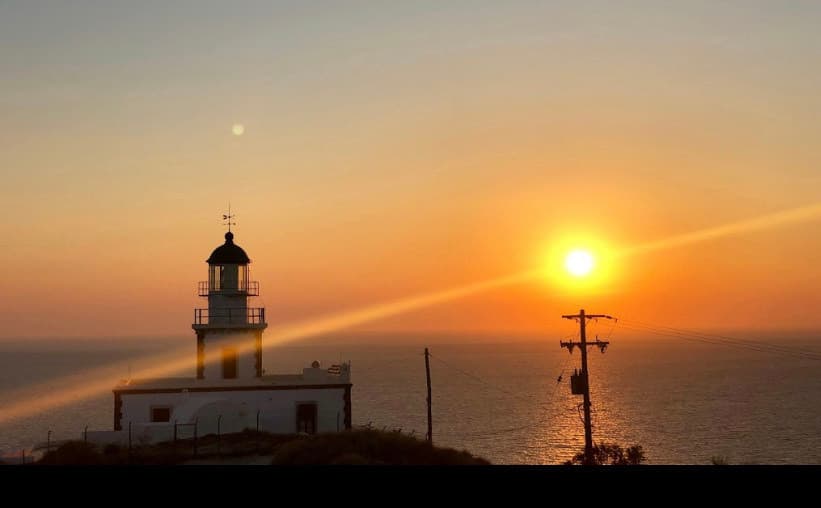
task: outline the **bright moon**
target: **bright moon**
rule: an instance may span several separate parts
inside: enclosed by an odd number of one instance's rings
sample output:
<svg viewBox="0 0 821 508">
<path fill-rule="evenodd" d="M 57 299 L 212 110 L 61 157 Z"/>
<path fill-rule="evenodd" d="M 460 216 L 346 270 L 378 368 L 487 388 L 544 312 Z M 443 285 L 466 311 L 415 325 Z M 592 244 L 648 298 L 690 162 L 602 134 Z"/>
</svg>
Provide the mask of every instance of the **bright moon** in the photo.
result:
<svg viewBox="0 0 821 508">
<path fill-rule="evenodd" d="M 577 277 L 581 277 L 590 273 L 594 266 L 594 258 L 590 252 L 582 250 L 574 250 L 568 254 L 565 260 L 565 267 L 569 273 Z"/>
<path fill-rule="evenodd" d="M 245 129 L 243 124 L 234 124 L 232 127 L 232 133 L 236 136 L 240 136 L 244 134 Z"/>
</svg>

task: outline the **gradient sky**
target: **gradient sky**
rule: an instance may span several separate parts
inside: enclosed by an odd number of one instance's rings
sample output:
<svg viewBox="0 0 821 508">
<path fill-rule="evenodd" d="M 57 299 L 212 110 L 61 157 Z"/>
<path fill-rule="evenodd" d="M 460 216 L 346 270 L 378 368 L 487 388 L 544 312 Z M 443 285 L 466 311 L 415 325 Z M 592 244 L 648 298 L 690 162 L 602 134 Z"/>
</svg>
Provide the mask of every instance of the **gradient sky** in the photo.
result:
<svg viewBox="0 0 821 508">
<path fill-rule="evenodd" d="M 236 242 L 248 251 L 271 325 L 505 275 L 538 265 L 552 246 L 578 234 L 616 248 L 821 201 L 821 5 L 817 2 L 576 2 L 428 2 L 0 1 L 0 196 L 5 214 L 0 233 L 0 337 L 189 335 L 197 282 L 205 279 L 207 255 L 223 241 L 220 217 L 230 200 L 237 215 Z M 561 324 L 560 315 L 580 308 L 677 326 L 821 328 L 821 223 L 814 221 L 642 255 L 619 262 L 607 282 L 582 294 L 538 280 L 369 324 L 374 330 L 544 331 Z M 246 126 L 242 137 L 231 134 L 236 123 Z"/>
</svg>

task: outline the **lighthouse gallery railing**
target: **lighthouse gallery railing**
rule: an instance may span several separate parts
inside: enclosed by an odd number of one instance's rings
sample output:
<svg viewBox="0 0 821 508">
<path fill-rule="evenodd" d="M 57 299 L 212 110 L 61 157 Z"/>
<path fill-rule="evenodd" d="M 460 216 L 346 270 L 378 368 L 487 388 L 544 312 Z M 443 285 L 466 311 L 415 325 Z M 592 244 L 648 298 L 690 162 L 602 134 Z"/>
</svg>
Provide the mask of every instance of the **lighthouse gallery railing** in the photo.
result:
<svg viewBox="0 0 821 508">
<path fill-rule="evenodd" d="M 265 308 L 233 308 L 214 310 L 210 311 L 206 308 L 194 309 L 194 325 L 210 325 L 218 324 L 241 325 L 246 324 L 253 325 L 265 323 Z"/>
</svg>

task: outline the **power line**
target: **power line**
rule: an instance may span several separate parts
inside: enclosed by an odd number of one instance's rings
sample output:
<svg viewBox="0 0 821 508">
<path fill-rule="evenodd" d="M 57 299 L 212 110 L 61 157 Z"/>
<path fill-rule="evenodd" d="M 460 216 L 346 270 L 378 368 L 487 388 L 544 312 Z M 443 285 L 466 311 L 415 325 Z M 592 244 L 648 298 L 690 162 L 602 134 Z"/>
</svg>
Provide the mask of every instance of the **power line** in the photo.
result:
<svg viewBox="0 0 821 508">
<path fill-rule="evenodd" d="M 744 349 L 761 352 L 773 352 L 752 346 L 746 346 L 738 344 L 730 343 L 723 341 L 684 334 L 677 332 L 666 331 L 659 329 L 641 325 L 629 324 L 622 325 L 626 328 L 634 331 L 643 332 L 695 342 L 733 347 L 740 349 Z"/>
<path fill-rule="evenodd" d="M 446 430 L 439 432 L 452 437 L 457 437 L 466 439 L 485 438 L 501 435 L 541 426 L 542 421 L 536 421 L 524 425 L 491 431 L 486 432 L 462 433 L 453 432 Z M 532 399 L 523 397 L 484 380 L 484 379 L 477 375 L 455 366 L 441 358 L 440 358 L 428 352 L 430 358 L 434 359 L 446 366 L 467 377 L 486 386 L 497 390 L 519 400 L 529 403 L 533 403 Z M 570 356 L 558 361 L 554 368 L 554 373 L 561 363 L 561 369 L 554 389 L 550 397 L 541 403 L 547 410 L 547 404 L 554 401 L 558 392 L 558 388 L 561 382 L 568 363 L 572 360 Z M 581 332 L 579 332 L 565 336 L 564 339 L 580 337 Z M 608 333 L 608 337 L 612 334 L 613 326 Z M 583 423 L 585 418 L 580 416 Z M 594 342 L 589 345 L 597 345 Z"/>
<path fill-rule="evenodd" d="M 743 339 L 737 339 L 724 336 L 719 336 L 690 332 L 670 327 L 663 327 L 625 320 L 624 327 L 635 331 L 644 332 L 691 341 L 736 348 L 765 353 L 772 353 L 812 360 L 821 361 L 821 353 L 805 352 L 762 342 L 758 344 L 748 342 Z"/>
<path fill-rule="evenodd" d="M 454 370 L 484 385 L 495 389 L 510 396 L 526 402 L 533 402 L 533 399 L 526 398 L 497 386 L 484 380 L 478 376 L 457 367 L 430 353 L 429 356 L 434 359 Z"/>
<path fill-rule="evenodd" d="M 673 329 L 665 329 L 646 325 L 632 324 L 625 324 L 624 326 L 635 331 L 645 332 L 692 341 L 737 348 L 766 353 L 772 353 L 801 358 L 816 360 L 821 360 L 821 354 L 808 353 L 771 346 L 752 344 L 746 343 L 741 338 L 734 341 L 716 337 L 681 331 L 677 331 Z"/>
<path fill-rule="evenodd" d="M 738 343 L 764 347 L 769 349 L 778 350 L 791 353 L 804 353 L 821 356 L 821 350 L 803 347 L 799 347 L 773 343 L 754 339 L 744 339 L 717 334 L 713 334 L 690 329 L 679 328 L 628 319 L 625 321 L 648 327 L 662 329 L 701 337 L 712 338 Z"/>
</svg>

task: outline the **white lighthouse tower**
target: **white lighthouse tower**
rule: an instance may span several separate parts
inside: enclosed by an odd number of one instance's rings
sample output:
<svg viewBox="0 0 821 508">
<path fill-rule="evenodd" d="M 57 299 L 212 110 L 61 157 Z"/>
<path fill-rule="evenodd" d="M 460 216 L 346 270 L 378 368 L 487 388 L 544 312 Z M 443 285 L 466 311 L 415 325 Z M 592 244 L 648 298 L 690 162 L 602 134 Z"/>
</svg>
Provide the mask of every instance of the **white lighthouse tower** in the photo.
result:
<svg viewBox="0 0 821 508">
<path fill-rule="evenodd" d="M 208 307 L 195 309 L 193 328 L 197 335 L 197 378 L 209 380 L 224 379 L 246 379 L 262 377 L 262 332 L 267 327 L 264 308 L 249 307 L 249 298 L 259 295 L 258 282 L 249 280 L 249 268 L 250 260 L 245 251 L 233 241 L 234 234 L 229 230 L 225 235 L 225 243 L 214 250 L 208 259 L 208 280 L 199 282 L 198 295 L 207 298 Z"/>
</svg>

